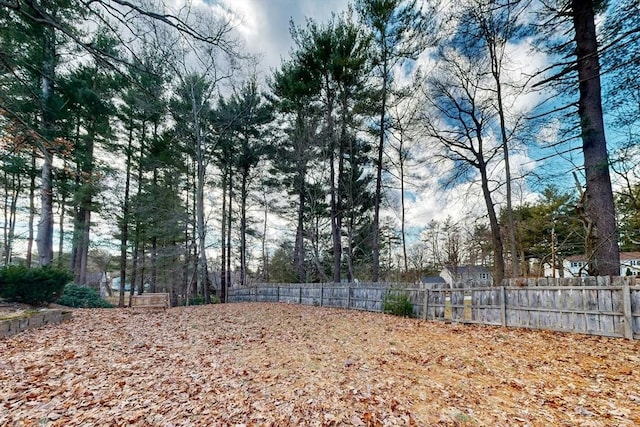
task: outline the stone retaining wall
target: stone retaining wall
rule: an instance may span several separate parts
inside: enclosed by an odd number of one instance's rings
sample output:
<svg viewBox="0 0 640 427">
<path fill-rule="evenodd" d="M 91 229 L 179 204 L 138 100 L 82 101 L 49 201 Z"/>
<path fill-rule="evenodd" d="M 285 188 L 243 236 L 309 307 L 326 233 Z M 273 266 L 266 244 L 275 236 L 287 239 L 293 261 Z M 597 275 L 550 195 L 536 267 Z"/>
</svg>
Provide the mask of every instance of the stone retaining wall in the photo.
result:
<svg viewBox="0 0 640 427">
<path fill-rule="evenodd" d="M 0 320 L 0 338 L 10 336 L 26 330 L 28 329 L 40 327 L 49 324 L 56 324 L 71 319 L 72 315 L 70 311 L 66 311 L 57 309 L 51 309 L 31 314 L 27 317 L 19 317 L 10 319 Z"/>
</svg>

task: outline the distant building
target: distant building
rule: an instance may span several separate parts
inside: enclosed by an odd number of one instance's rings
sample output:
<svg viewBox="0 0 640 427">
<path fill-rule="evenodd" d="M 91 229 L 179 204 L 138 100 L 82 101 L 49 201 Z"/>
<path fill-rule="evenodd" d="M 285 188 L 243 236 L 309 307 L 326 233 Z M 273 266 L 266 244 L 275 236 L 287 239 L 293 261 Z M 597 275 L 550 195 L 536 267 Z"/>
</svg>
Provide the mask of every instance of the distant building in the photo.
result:
<svg viewBox="0 0 640 427">
<path fill-rule="evenodd" d="M 551 263 L 547 261 L 542 261 L 538 258 L 528 258 L 529 270 L 529 276 L 552 277 L 563 277 L 563 266 L 559 264 L 556 265 L 555 272 L 552 267 Z"/>
<path fill-rule="evenodd" d="M 626 275 L 635 276 L 640 276 L 640 252 L 621 252 L 620 255 L 621 266 L 620 273 L 621 276 L 628 276 Z"/>
<path fill-rule="evenodd" d="M 110 291 L 113 292 L 119 292 L 120 288 L 120 284 L 121 280 L 120 276 L 116 277 L 115 277 L 110 280 Z M 131 283 L 127 281 L 126 281 L 124 285 L 124 291 L 128 293 L 129 292 L 131 291 Z M 151 287 L 149 283 L 145 282 L 144 287 L 144 291 L 147 292 L 149 291 Z"/>
<path fill-rule="evenodd" d="M 588 261 L 584 255 L 575 255 L 567 257 L 563 261 L 563 268 L 565 277 L 577 277 L 588 276 Z"/>
<path fill-rule="evenodd" d="M 431 289 L 441 289 L 449 286 L 443 277 L 439 276 L 424 276 L 420 278 L 420 283 L 424 288 Z"/>
<path fill-rule="evenodd" d="M 440 273 L 440 277 L 442 277 L 448 285 L 452 287 L 457 283 L 482 282 L 491 282 L 493 278 L 491 269 L 485 266 L 474 265 L 452 266 L 446 266 Z"/>
<path fill-rule="evenodd" d="M 588 261 L 585 255 L 574 255 L 566 258 L 563 262 L 564 276 L 567 277 L 579 277 L 588 275 Z M 620 276 L 636 276 L 640 275 L 640 252 L 620 252 Z"/>
</svg>

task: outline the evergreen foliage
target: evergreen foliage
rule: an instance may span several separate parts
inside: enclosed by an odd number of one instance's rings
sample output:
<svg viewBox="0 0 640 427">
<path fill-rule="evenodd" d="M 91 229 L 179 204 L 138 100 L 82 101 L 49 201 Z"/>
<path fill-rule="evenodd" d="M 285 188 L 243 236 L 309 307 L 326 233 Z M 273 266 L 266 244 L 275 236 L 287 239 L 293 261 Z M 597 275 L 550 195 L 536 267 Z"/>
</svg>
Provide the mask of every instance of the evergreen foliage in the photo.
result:
<svg viewBox="0 0 640 427">
<path fill-rule="evenodd" d="M 0 269 L 0 297 L 12 302 L 16 302 L 34 305 L 44 305 L 56 301 L 62 294 L 65 284 L 72 280 L 73 276 L 67 271 L 49 267 L 35 268 L 31 269 L 24 266 L 19 266 L 11 265 Z"/>
<path fill-rule="evenodd" d="M 270 260 L 269 268 L 270 276 L 270 282 L 275 283 L 295 283 L 299 280 L 295 273 L 293 263 L 294 257 L 293 248 L 290 242 L 283 242 L 278 249 L 277 248 Z"/>
<path fill-rule="evenodd" d="M 113 305 L 102 299 L 98 293 L 92 288 L 71 284 L 67 284 L 64 288 L 63 294 L 56 302 L 61 305 L 77 308 L 112 308 Z"/>
<path fill-rule="evenodd" d="M 383 312 L 389 314 L 405 317 L 413 317 L 413 306 L 407 293 L 399 290 L 390 289 L 383 299 Z"/>
<path fill-rule="evenodd" d="M 188 305 L 192 306 L 193 305 L 202 305 L 206 304 L 206 302 L 204 296 L 200 295 L 195 295 L 197 296 L 190 297 L 188 300 Z M 211 299 L 210 304 L 216 304 L 220 303 L 220 299 L 216 296 L 211 294 L 210 299 Z M 185 306 L 187 305 L 185 300 L 183 300 L 180 305 Z"/>
</svg>

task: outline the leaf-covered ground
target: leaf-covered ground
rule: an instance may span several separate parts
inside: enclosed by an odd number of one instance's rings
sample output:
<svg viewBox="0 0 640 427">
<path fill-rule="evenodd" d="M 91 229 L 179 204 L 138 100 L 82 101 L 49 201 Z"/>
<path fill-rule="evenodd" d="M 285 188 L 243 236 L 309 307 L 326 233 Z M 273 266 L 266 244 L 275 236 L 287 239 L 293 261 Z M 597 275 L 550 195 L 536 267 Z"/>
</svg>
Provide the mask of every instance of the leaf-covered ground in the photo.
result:
<svg viewBox="0 0 640 427">
<path fill-rule="evenodd" d="M 640 343 L 625 340 L 502 328 L 442 324 L 369 313 L 280 304 L 231 304 L 133 312 L 126 309 L 75 310 L 73 320 L 0 340 L 0 425 L 96 426 L 101 425 L 210 426 L 244 425 L 249 426 L 414 425 L 563 426 L 640 426 Z"/>
</svg>

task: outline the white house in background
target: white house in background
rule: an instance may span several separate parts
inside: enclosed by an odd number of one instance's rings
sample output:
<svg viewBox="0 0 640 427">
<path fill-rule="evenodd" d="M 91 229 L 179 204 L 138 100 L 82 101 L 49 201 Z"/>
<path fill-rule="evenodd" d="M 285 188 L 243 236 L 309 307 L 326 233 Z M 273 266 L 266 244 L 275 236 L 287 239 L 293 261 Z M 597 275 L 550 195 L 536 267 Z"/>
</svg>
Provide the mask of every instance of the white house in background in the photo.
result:
<svg viewBox="0 0 640 427">
<path fill-rule="evenodd" d="M 588 261 L 584 255 L 576 255 L 568 257 L 563 261 L 564 275 L 566 277 L 573 277 L 588 276 Z M 640 252 L 620 252 L 620 276 L 625 276 L 629 275 L 636 276 L 640 276 Z"/>
<path fill-rule="evenodd" d="M 573 255 L 568 257 L 563 260 L 563 272 L 564 277 L 575 277 L 588 276 L 588 265 L 587 258 L 583 255 Z"/>
<path fill-rule="evenodd" d="M 550 262 L 542 262 L 537 258 L 531 258 L 528 260 L 529 264 L 529 271 L 534 275 L 541 274 L 542 277 L 564 277 L 563 273 L 566 277 L 567 273 L 563 272 L 564 268 L 561 264 L 556 264 L 555 273 Z"/>
<path fill-rule="evenodd" d="M 620 275 L 623 276 L 629 275 L 636 276 L 640 276 L 640 252 L 621 252 L 620 255 L 621 267 L 621 271 Z"/>
<path fill-rule="evenodd" d="M 452 288 L 455 283 L 482 282 L 491 282 L 493 278 L 491 269 L 485 266 L 472 265 L 454 266 L 448 265 L 440 273 L 440 275 Z"/>
</svg>

